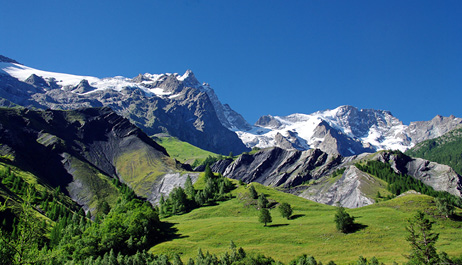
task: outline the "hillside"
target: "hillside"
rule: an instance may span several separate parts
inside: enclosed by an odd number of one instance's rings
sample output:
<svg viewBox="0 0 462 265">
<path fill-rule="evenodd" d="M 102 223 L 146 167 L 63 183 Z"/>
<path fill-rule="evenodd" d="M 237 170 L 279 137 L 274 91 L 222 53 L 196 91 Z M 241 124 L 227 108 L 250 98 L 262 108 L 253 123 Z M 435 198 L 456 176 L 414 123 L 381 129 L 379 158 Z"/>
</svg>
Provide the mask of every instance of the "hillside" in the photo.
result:
<svg viewBox="0 0 462 265">
<path fill-rule="evenodd" d="M 276 187 L 298 196 L 329 205 L 339 204 L 344 207 L 351 208 L 366 206 L 383 199 L 379 197 L 395 196 L 410 189 L 425 188 L 418 191 L 431 196 L 436 196 L 431 190 L 449 193 L 454 196 L 455 201 L 460 201 L 462 186 L 462 178 L 448 166 L 422 159 L 409 157 L 398 151 L 381 151 L 376 153 L 345 157 L 329 154 L 317 149 L 313 149 L 305 151 L 289 150 L 274 147 L 243 154 L 235 160 L 225 159 L 215 163 L 211 168 L 227 177 L 243 181 L 247 183 L 256 182 L 267 186 Z M 363 165 L 376 162 L 386 169 L 381 179 L 373 169 L 370 173 Z M 392 175 L 395 183 L 386 183 L 386 175 Z M 390 189 L 397 185 L 401 188 Z M 412 185 L 407 185 L 412 182 L 416 182 Z"/>
<path fill-rule="evenodd" d="M 411 149 L 405 152 L 408 156 L 418 157 L 436 162 L 447 165 L 451 167 L 460 175 L 462 175 L 462 128 L 458 128 L 451 131 L 437 138 L 429 140 L 424 141 L 418 144 Z"/>
<path fill-rule="evenodd" d="M 209 156 L 218 156 L 217 154 L 207 151 L 173 137 L 165 135 L 155 135 L 154 138 L 155 141 L 166 149 L 169 156 L 177 160 L 182 163 L 191 164 L 196 160 L 203 160 Z"/>
<path fill-rule="evenodd" d="M 117 199 L 116 195 L 117 190 L 111 183 L 113 179 L 124 183 L 132 188 L 136 194 L 154 202 L 163 194 L 167 194 L 173 187 L 185 181 L 187 172 L 180 163 L 169 157 L 164 148 L 159 145 L 127 120 L 108 108 L 90 108 L 71 111 L 61 111 L 57 110 L 37 111 L 20 108 L 16 109 L 0 109 L 0 155 L 9 157 L 13 165 L 30 172 L 37 177 L 39 181 L 54 188 L 58 187 L 86 210 L 95 213 L 100 208 L 103 202 L 114 204 Z"/>
<path fill-rule="evenodd" d="M 405 230 L 406 222 L 417 210 L 423 210 L 431 214 L 435 213 L 435 205 L 432 198 L 424 195 L 409 195 L 349 211 L 360 225 L 356 232 L 349 234 L 342 234 L 336 230 L 334 221 L 335 207 L 319 204 L 254 183 L 258 193 L 264 193 L 270 202 L 289 202 L 294 209 L 293 218 L 289 220 L 282 218 L 278 210 L 274 207 L 270 210 L 273 220 L 266 228 L 258 220 L 258 211 L 247 196 L 249 192 L 245 186 L 240 186 L 232 192 L 235 197 L 218 205 L 200 208 L 186 214 L 163 219 L 177 229 L 178 237 L 155 246 L 150 250 L 154 253 L 176 253 L 181 255 L 184 263 L 191 257 L 195 258 L 199 249 L 218 255 L 228 252 L 231 239 L 238 247 L 242 247 L 249 253 L 265 255 L 286 263 L 298 256 L 304 254 L 311 255 L 325 264 L 331 260 L 340 265 L 355 261 L 361 256 L 368 258 L 375 257 L 389 265 L 394 261 L 401 263 L 407 260 L 402 255 L 408 253 L 410 249 L 405 239 L 406 234 Z M 436 248 L 453 256 L 462 255 L 462 243 L 459 239 L 462 235 L 460 222 L 436 218 L 435 230 L 441 234 Z"/>
</svg>

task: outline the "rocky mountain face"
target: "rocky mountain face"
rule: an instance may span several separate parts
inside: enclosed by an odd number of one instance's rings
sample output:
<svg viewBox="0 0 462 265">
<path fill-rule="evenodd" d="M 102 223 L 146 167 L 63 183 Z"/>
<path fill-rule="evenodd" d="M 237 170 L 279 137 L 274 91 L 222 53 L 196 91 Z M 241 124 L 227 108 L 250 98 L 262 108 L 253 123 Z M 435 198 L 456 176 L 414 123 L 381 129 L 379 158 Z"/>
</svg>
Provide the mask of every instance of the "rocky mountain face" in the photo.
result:
<svg viewBox="0 0 462 265">
<path fill-rule="evenodd" d="M 176 74 L 165 74 L 155 75 L 149 74 L 139 75 L 133 79 L 121 77 L 99 79 L 94 77 L 72 75 L 48 72 L 35 69 L 25 66 L 3 56 L 0 60 L 0 105 L 9 107 L 15 105 L 45 109 L 60 109 L 65 110 L 90 107 L 99 107 L 106 106 L 111 108 L 119 114 L 125 117 L 148 134 L 166 133 L 206 150 L 223 154 L 240 153 L 248 149 L 231 129 L 246 129 L 250 127 L 244 119 L 227 105 L 222 105 L 211 87 L 207 84 L 201 85 L 189 69 L 183 76 Z"/>
<path fill-rule="evenodd" d="M 360 109 L 350 106 L 341 106 L 335 109 L 316 112 L 308 115 L 304 114 L 294 114 L 283 117 L 266 115 L 260 118 L 250 130 L 235 131 L 248 147 L 258 147 L 262 148 L 276 146 L 287 149 L 298 150 L 307 150 L 311 148 L 318 148 L 330 154 L 339 154 L 343 156 L 355 155 L 367 152 L 371 153 L 380 150 L 397 150 L 404 151 L 421 141 L 438 137 L 462 124 L 462 119 L 453 117 L 445 117 L 437 116 L 429 122 L 412 122 L 409 126 L 405 125 L 388 111 L 368 109 Z"/>
<path fill-rule="evenodd" d="M 36 111 L 21 108 L 11 109 L 0 109 L 0 156 L 4 159 L 11 160 L 12 164 L 32 173 L 38 177 L 38 181 L 54 187 L 59 187 L 87 211 L 95 211 L 103 201 L 117 200 L 118 189 L 111 179 L 117 179 L 131 187 L 137 195 L 144 197 L 153 203 L 163 194 L 167 194 L 175 185 L 182 185 L 189 174 L 193 179 L 197 178 L 197 173 L 188 173 L 187 168 L 170 158 L 164 148 L 159 145 L 128 120 L 118 115 L 112 109 L 107 108 L 90 108 L 67 111 L 54 110 Z"/>
<path fill-rule="evenodd" d="M 331 154 L 339 154 L 343 156 L 357 155 L 366 152 L 372 153 L 379 150 L 397 150 L 404 151 L 422 141 L 440 136 L 462 124 L 461 118 L 436 116 L 432 121 L 413 122 L 409 125 L 405 125 L 388 111 L 368 109 L 360 109 L 350 106 L 341 106 L 332 110 L 319 111 L 311 114 L 294 114 L 284 117 L 267 115 L 260 118 L 253 126 L 247 123 L 244 118 L 229 106 L 220 102 L 213 89 L 206 83 L 201 84 L 189 69 L 184 75 L 172 74 L 140 74 L 134 78 L 116 77 L 102 79 L 89 76 L 80 76 L 42 71 L 25 66 L 9 58 L 0 56 L 0 106 L 10 107 L 16 105 L 46 109 L 72 109 L 84 107 L 97 107 L 108 106 L 143 130 L 149 135 L 166 133 L 206 150 L 227 155 L 231 152 L 237 154 L 254 147 L 264 148 L 275 146 L 290 150 L 305 150 L 317 148 Z"/>
<path fill-rule="evenodd" d="M 462 165 L 461 161 L 462 153 L 462 128 L 458 128 L 448 132 L 442 136 L 432 139 L 421 142 L 417 144 L 412 148 L 406 151 L 406 154 L 413 157 L 418 157 L 436 162 L 438 163 L 447 165 L 454 169 L 458 174 L 462 174 Z"/>
<path fill-rule="evenodd" d="M 252 155 L 244 154 L 233 162 L 227 161 L 220 161 L 215 164 L 211 168 L 227 177 L 242 180 L 247 183 L 256 182 L 270 186 L 279 187 L 299 196 L 322 203 L 332 205 L 339 203 L 344 207 L 353 208 L 364 206 L 374 203 L 377 190 L 386 189 L 386 183 L 358 169 L 354 164 L 370 160 L 375 160 L 390 164 L 396 173 L 409 175 L 440 191 L 446 191 L 456 196 L 461 196 L 462 184 L 462 178 L 457 174 L 450 167 L 421 159 L 416 159 L 406 156 L 384 151 L 373 154 L 366 153 L 355 156 L 344 157 L 339 155 L 329 154 L 318 149 L 311 149 L 306 151 L 290 150 L 275 147 L 264 149 Z"/>
</svg>

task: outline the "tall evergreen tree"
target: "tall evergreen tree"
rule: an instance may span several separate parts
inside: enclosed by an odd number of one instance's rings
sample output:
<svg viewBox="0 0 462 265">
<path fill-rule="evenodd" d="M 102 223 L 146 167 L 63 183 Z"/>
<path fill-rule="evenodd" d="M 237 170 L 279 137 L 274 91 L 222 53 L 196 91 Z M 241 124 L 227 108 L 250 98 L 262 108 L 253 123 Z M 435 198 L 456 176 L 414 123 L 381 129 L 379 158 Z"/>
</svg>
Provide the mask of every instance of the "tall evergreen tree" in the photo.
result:
<svg viewBox="0 0 462 265">
<path fill-rule="evenodd" d="M 292 211 L 291 205 L 285 202 L 282 203 L 278 206 L 280 207 L 278 207 L 282 216 L 283 217 L 289 219 L 292 214 L 293 210 Z"/>
<path fill-rule="evenodd" d="M 258 194 L 253 185 L 250 185 L 249 190 L 251 198 L 256 199 L 258 198 Z"/>
<path fill-rule="evenodd" d="M 188 174 L 185 184 L 184 189 L 186 194 L 190 199 L 194 199 L 196 192 L 196 191 L 194 187 L 191 179 L 189 175 Z"/>
<path fill-rule="evenodd" d="M 264 226 L 268 225 L 266 224 L 272 222 L 272 218 L 270 213 L 268 209 L 264 208 L 262 208 L 259 213 L 259 222 L 264 223 Z"/>
<path fill-rule="evenodd" d="M 262 192 L 258 197 L 258 206 L 260 209 L 263 208 L 267 208 L 269 203 L 269 202 L 266 197 Z"/>
<path fill-rule="evenodd" d="M 439 234 L 432 232 L 432 228 L 433 222 L 426 218 L 425 214 L 420 211 L 411 219 L 407 221 L 409 225 L 405 228 L 409 233 L 406 239 L 411 245 L 411 253 L 406 257 L 410 260 L 408 264 L 435 264 L 439 262 L 439 258 L 435 248 L 435 244 L 438 240 Z"/>
</svg>

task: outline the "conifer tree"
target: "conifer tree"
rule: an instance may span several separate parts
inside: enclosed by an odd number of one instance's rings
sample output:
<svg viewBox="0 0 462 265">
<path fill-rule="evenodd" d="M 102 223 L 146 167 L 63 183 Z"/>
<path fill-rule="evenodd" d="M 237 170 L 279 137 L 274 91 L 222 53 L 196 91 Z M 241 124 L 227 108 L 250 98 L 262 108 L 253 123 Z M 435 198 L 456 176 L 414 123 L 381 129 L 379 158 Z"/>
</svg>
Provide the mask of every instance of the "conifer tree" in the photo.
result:
<svg viewBox="0 0 462 265">
<path fill-rule="evenodd" d="M 411 245 L 411 253 L 406 257 L 410 260 L 408 264 L 435 264 L 439 262 L 439 258 L 435 246 L 436 241 L 438 240 L 439 234 L 432 232 L 432 228 L 433 222 L 426 218 L 425 214 L 420 211 L 411 219 L 407 221 L 409 225 L 405 228 L 409 233 L 406 239 Z"/>
<path fill-rule="evenodd" d="M 279 208 L 280 212 L 282 217 L 289 219 L 292 214 L 293 210 L 292 211 L 291 205 L 285 202 L 284 202 L 280 204 L 278 208 Z"/>
<path fill-rule="evenodd" d="M 345 208 L 340 206 L 339 208 L 338 206 L 337 212 L 335 215 L 335 221 L 337 229 L 343 233 L 346 233 L 351 232 L 352 229 L 354 224 L 354 217 L 350 216 L 346 211 Z"/>
<path fill-rule="evenodd" d="M 264 208 L 262 208 L 259 213 L 259 222 L 264 223 L 265 228 L 267 224 L 272 222 L 272 218 L 268 209 Z"/>
<path fill-rule="evenodd" d="M 253 185 L 250 185 L 249 190 L 251 198 L 256 199 L 258 198 L 258 194 Z"/>
<path fill-rule="evenodd" d="M 195 190 L 191 179 L 189 175 L 188 175 L 184 186 L 185 192 L 189 199 L 194 199 L 196 192 L 196 190 Z"/>
<path fill-rule="evenodd" d="M 269 202 L 268 201 L 266 198 L 266 197 L 262 192 L 258 197 L 258 206 L 260 209 L 263 208 L 267 208 Z"/>
</svg>

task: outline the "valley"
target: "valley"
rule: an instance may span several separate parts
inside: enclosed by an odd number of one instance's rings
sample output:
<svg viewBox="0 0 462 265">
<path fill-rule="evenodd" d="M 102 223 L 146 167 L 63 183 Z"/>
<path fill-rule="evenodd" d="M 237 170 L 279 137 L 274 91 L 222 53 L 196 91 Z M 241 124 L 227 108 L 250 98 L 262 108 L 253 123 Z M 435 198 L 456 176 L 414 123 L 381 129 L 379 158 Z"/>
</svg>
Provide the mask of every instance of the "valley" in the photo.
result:
<svg viewBox="0 0 462 265">
<path fill-rule="evenodd" d="M 0 56 L 0 228 L 0 255 L 7 257 L 1 264 L 200 264 L 202 259 L 212 259 L 203 264 L 217 264 L 220 258 L 226 264 L 294 264 L 296 258 L 306 254 L 325 264 L 351 264 L 363 257 L 370 261 L 375 258 L 386 264 L 406 264 L 411 247 L 406 238 L 408 221 L 421 211 L 433 223 L 433 230 L 439 234 L 436 259 L 461 264 L 462 178 L 460 174 L 460 134 L 461 118 L 437 116 L 429 121 L 412 122 L 406 126 L 388 111 L 358 108 L 346 105 L 310 114 L 294 114 L 286 116 L 263 116 L 252 126 L 227 104 L 222 104 L 209 84 L 199 82 L 190 69 L 184 74 L 141 74 L 133 78 L 120 77 L 100 78 L 49 72 L 28 67 L 4 56 Z M 339 209 L 344 209 L 354 217 L 353 231 L 345 234 L 336 228 L 334 217 Z M 292 218 L 284 219 L 278 209 L 282 203 L 288 203 L 293 209 Z M 261 219 L 268 209 L 272 220 Z M 249 194 L 252 188 L 260 197 Z"/>
<path fill-rule="evenodd" d="M 306 254 L 325 264 L 332 260 L 337 264 L 348 264 L 356 261 L 360 255 L 369 259 L 375 257 L 386 264 L 396 262 L 400 264 L 406 261 L 405 255 L 410 251 L 409 243 L 405 240 L 407 220 L 418 210 L 424 210 L 428 213 L 435 213 L 436 209 L 432 198 L 424 195 L 407 195 L 388 201 L 348 211 L 364 227 L 353 233 L 344 234 L 336 230 L 334 221 L 335 207 L 319 204 L 260 185 L 253 184 L 258 192 L 266 194 L 270 201 L 289 202 L 294 210 L 293 218 L 289 220 L 282 218 L 276 207 L 270 210 L 273 220 L 266 228 L 258 220 L 258 211 L 255 205 L 248 205 L 245 195 L 249 192 L 246 186 L 240 186 L 232 192 L 234 198 L 214 206 L 203 207 L 186 214 L 163 219 L 178 229 L 179 238 L 159 244 L 150 250 L 154 253 L 176 253 L 181 255 L 184 262 L 191 258 L 196 258 L 198 248 L 220 256 L 229 251 L 230 240 L 251 254 L 262 254 L 287 264 L 297 256 Z M 460 222 L 436 217 L 435 231 L 441 234 L 437 249 L 459 257 L 462 244 L 458 239 L 461 235 Z"/>
</svg>

